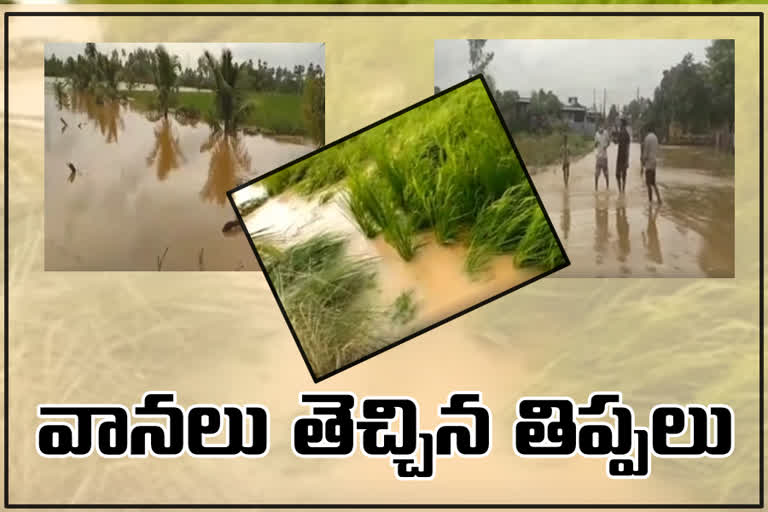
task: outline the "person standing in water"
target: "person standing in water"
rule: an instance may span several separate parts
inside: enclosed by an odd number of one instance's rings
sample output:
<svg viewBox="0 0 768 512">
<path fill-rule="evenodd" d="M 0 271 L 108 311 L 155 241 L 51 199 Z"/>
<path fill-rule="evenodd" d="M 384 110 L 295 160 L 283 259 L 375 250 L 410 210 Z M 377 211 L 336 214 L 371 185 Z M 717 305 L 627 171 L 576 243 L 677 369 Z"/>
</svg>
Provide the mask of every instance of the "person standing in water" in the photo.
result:
<svg viewBox="0 0 768 512">
<path fill-rule="evenodd" d="M 595 135 L 596 159 L 595 182 L 595 190 L 597 193 L 599 177 L 601 172 L 605 176 L 606 186 L 607 190 L 609 187 L 608 167 L 607 154 L 607 148 L 610 143 L 609 135 L 602 125 L 601 125 L 598 131 Z"/>
<path fill-rule="evenodd" d="M 653 126 L 649 124 L 647 128 L 647 133 L 642 143 L 641 150 L 641 175 L 645 173 L 645 180 L 648 191 L 648 198 L 651 203 L 653 199 L 653 191 L 655 190 L 657 199 L 659 204 L 662 202 L 656 182 L 657 157 L 658 149 L 658 139 L 654 131 Z"/>
<path fill-rule="evenodd" d="M 564 184 L 567 189 L 568 186 L 569 176 L 570 154 L 568 146 L 568 139 L 567 134 L 563 134 L 563 144 L 561 148 L 562 168 L 563 174 Z"/>
<path fill-rule="evenodd" d="M 629 148 L 631 140 L 627 128 L 627 122 L 626 118 L 621 118 L 621 126 L 618 135 L 618 145 L 616 169 L 616 176 L 618 184 L 619 193 L 623 194 L 625 190 L 627 171 L 629 164 Z"/>
</svg>

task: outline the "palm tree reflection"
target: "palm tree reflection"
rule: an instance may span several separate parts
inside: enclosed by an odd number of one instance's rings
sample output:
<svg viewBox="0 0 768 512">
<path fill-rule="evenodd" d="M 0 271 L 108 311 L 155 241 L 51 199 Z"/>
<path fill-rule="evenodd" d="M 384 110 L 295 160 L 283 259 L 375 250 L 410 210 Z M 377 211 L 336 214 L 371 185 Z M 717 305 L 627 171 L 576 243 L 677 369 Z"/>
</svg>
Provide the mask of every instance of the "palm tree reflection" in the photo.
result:
<svg viewBox="0 0 768 512">
<path fill-rule="evenodd" d="M 208 178 L 200 194 L 204 200 L 224 205 L 227 199 L 226 193 L 237 185 L 240 181 L 241 177 L 249 175 L 251 171 L 251 159 L 241 137 L 234 135 L 228 135 L 221 131 L 215 131 L 201 147 L 201 152 L 211 151 Z"/>
<path fill-rule="evenodd" d="M 174 133 L 171 120 L 167 119 L 162 119 L 156 126 L 154 130 L 155 136 L 155 145 L 152 151 L 147 158 L 147 166 L 151 167 L 156 163 L 157 177 L 161 181 L 166 179 L 171 170 L 178 168 L 185 159 L 181 151 L 179 139 Z"/>
<path fill-rule="evenodd" d="M 85 114 L 88 118 L 97 127 L 108 143 L 118 142 L 118 137 L 119 131 L 125 128 L 123 119 L 121 113 L 121 106 L 118 100 L 106 100 L 102 102 L 97 101 L 96 97 L 90 94 L 84 93 L 72 93 L 69 105 L 71 110 L 76 113 Z"/>
</svg>

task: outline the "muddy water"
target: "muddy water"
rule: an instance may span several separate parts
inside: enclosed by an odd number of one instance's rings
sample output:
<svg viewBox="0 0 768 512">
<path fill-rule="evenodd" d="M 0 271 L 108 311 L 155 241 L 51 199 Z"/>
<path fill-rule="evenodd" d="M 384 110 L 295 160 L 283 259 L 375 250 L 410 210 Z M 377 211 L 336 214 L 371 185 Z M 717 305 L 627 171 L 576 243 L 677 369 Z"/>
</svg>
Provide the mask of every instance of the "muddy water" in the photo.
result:
<svg viewBox="0 0 768 512">
<path fill-rule="evenodd" d="M 371 240 L 362 235 L 346 209 L 339 194 L 323 204 L 320 199 L 307 200 L 290 193 L 286 193 L 270 200 L 257 210 L 246 217 L 245 222 L 249 232 L 269 231 L 278 241 L 296 243 L 319 233 L 336 233 L 344 235 L 349 241 L 348 251 L 351 256 L 374 258 L 378 267 L 380 300 L 382 307 L 390 306 L 401 293 L 410 293 L 416 305 L 415 319 L 403 327 L 403 331 L 410 332 L 429 325 L 536 276 L 540 271 L 515 268 L 512 256 L 497 257 L 491 263 L 488 274 L 473 279 L 464 271 L 467 249 L 463 246 L 446 246 L 436 243 L 432 235 L 423 235 L 419 241 L 421 246 L 411 262 L 405 262 L 381 236 Z M 260 193 L 258 184 L 238 192 L 234 199 L 240 203 Z"/>
<path fill-rule="evenodd" d="M 260 136 L 240 135 L 236 137 L 213 136 L 205 123 L 184 124 L 173 118 L 152 120 L 129 104 L 109 103 L 100 105 L 89 95 L 72 96 L 66 105 L 59 104 L 48 81 L 45 97 L 45 268 L 51 270 L 256 270 L 258 266 L 244 234 L 238 230 L 233 235 L 222 232 L 224 224 L 236 218 L 225 194 L 244 179 L 270 170 L 313 149 L 310 145 L 281 142 Z M 75 173 L 67 166 L 72 162 Z"/>
<path fill-rule="evenodd" d="M 656 180 L 664 203 L 649 205 L 645 184 L 640 175 L 640 146 L 634 143 L 631 148 L 626 192 L 623 197 L 618 194 L 615 175 L 616 145 L 609 147 L 609 175 L 611 188 L 606 192 L 604 179 L 600 177 L 599 192 L 594 191 L 594 153 L 572 163 L 569 187 L 564 189 L 561 171 L 554 167 L 534 171 L 534 183 L 566 249 L 572 265 L 556 275 L 579 277 L 732 277 L 734 273 L 734 254 L 735 232 L 733 171 L 727 168 L 722 155 L 708 148 L 662 147 Z"/>
</svg>

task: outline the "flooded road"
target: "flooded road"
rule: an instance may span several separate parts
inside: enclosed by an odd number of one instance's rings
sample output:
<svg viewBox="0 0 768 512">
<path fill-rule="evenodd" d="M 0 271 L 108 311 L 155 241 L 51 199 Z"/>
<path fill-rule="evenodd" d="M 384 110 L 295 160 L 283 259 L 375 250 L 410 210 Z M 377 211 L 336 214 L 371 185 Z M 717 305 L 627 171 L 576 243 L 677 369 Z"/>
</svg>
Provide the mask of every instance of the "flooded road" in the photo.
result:
<svg viewBox="0 0 768 512">
<path fill-rule="evenodd" d="M 245 234 L 237 229 L 233 235 L 221 232 L 224 224 L 236 218 L 225 193 L 244 180 L 272 169 L 313 150 L 308 144 L 282 142 L 258 135 L 213 136 L 205 123 L 181 123 L 170 114 L 167 119 L 152 119 L 127 103 L 98 104 L 91 95 L 70 95 L 66 104 L 60 104 L 54 94 L 52 81 L 46 80 L 45 100 L 45 270 L 259 270 Z"/>
<path fill-rule="evenodd" d="M 598 194 L 594 190 L 595 152 L 571 163 L 570 186 L 565 190 L 560 167 L 550 167 L 533 172 L 534 182 L 571 261 L 571 266 L 556 274 L 562 277 L 733 277 L 735 232 L 733 170 L 728 169 L 727 157 L 710 148 L 694 147 L 662 147 L 656 180 L 664 203 L 649 205 L 644 179 L 640 175 L 640 145 L 632 143 L 626 191 L 622 198 L 616 188 L 615 166 L 617 145 L 608 148 L 610 188 L 606 193 L 604 178 L 600 178 Z"/>
<path fill-rule="evenodd" d="M 266 202 L 262 207 L 244 217 L 249 232 L 269 231 L 282 243 L 288 242 L 294 244 L 322 233 L 337 233 L 349 239 L 348 252 L 353 258 L 375 258 L 379 279 L 379 301 L 383 309 L 393 303 L 401 293 L 410 294 L 416 306 L 414 318 L 403 326 L 401 336 L 432 324 L 532 278 L 541 272 L 536 269 L 520 269 L 515 266 L 511 255 L 500 256 L 493 259 L 487 274 L 472 279 L 464 269 L 468 249 L 462 245 L 439 245 L 431 234 L 424 234 L 419 241 L 421 245 L 414 258 L 407 263 L 381 236 L 371 239 L 366 238 L 358 229 L 339 194 L 323 204 L 320 197 L 308 201 L 292 193 L 284 193 Z M 235 199 L 239 204 L 258 193 L 251 189 L 260 186 L 256 184 L 235 193 Z"/>
</svg>

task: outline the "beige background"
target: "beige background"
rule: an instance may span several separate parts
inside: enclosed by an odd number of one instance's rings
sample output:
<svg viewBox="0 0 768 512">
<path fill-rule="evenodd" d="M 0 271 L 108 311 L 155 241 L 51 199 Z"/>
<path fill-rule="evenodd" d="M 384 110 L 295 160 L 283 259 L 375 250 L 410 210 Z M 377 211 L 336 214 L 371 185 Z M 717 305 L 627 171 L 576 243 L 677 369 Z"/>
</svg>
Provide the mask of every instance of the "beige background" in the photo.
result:
<svg viewBox="0 0 768 512">
<path fill-rule="evenodd" d="M 10 502 L 65 503 L 326 503 L 757 502 L 758 485 L 758 22 L 757 18 L 649 17 L 274 18 L 12 18 L 10 22 L 10 391 Z M 736 279 L 546 279 L 314 386 L 262 276 L 257 273 L 43 273 L 43 44 L 50 41 L 177 41 L 181 42 L 326 41 L 328 139 L 336 139 L 433 93 L 433 40 L 467 38 L 732 38 L 736 40 Z M 653 461 L 649 481 L 609 481 L 602 461 L 581 459 L 532 461 L 516 457 L 510 447 L 515 401 L 525 394 L 565 394 L 580 402 L 595 390 L 621 390 L 644 426 L 650 406 L 660 402 L 729 403 L 736 411 L 736 453 L 726 460 Z M 185 457 L 174 460 L 45 460 L 35 453 L 36 406 L 40 403 L 135 403 L 146 390 L 178 390 L 181 404 L 262 402 L 272 412 L 272 453 L 260 460 L 204 460 Z M 386 460 L 299 460 L 290 452 L 290 421 L 299 413 L 298 392 L 318 390 L 351 390 L 359 396 L 405 394 L 420 400 L 423 428 L 435 426 L 437 408 L 452 390 L 480 390 L 494 414 L 493 451 L 487 458 L 439 460 L 434 482 L 397 482 Z M 279 10 L 446 10 L 441 7 L 279 6 Z M 595 10 L 599 7 L 495 7 L 491 10 Z M 662 7 L 663 11 L 709 10 L 713 7 Z M 275 10 L 268 6 L 236 6 L 237 10 Z M 180 7 L 145 6 L 141 10 L 184 9 Z M 450 6 L 447 10 L 482 10 L 475 7 Z"/>
</svg>

